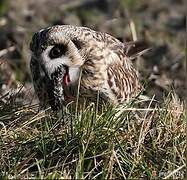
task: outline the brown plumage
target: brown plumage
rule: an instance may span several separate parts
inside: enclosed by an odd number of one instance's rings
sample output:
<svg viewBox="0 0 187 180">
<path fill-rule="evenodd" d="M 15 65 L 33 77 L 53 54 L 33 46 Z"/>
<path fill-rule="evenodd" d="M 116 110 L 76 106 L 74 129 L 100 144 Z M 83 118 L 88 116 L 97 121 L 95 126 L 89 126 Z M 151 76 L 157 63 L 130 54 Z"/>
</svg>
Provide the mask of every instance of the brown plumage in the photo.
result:
<svg viewBox="0 0 187 180">
<path fill-rule="evenodd" d="M 102 32 L 97 32 L 85 27 L 78 27 L 67 25 L 60 26 L 55 26 L 41 30 L 34 35 L 30 46 L 32 53 L 31 63 L 30 63 L 34 86 L 40 101 L 41 105 L 50 104 L 53 110 L 59 109 L 64 102 L 64 104 L 76 98 L 79 81 L 79 77 L 81 74 L 80 83 L 80 98 L 96 99 L 98 92 L 101 99 L 110 103 L 116 105 L 126 102 L 138 95 L 142 88 L 138 79 L 137 73 L 131 62 L 130 58 L 142 51 L 144 48 L 137 51 L 136 42 L 124 44 L 112 36 Z"/>
</svg>

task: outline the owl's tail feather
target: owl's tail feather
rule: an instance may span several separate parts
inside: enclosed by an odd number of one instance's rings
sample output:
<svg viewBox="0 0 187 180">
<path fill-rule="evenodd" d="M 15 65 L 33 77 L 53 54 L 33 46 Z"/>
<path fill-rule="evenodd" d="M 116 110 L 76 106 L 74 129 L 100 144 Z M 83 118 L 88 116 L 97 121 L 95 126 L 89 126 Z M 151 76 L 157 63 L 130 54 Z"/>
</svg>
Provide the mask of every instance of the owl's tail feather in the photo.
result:
<svg viewBox="0 0 187 180">
<path fill-rule="evenodd" d="M 144 55 L 147 51 L 151 50 L 151 49 L 148 44 L 144 41 L 132 41 L 124 43 L 124 49 L 125 53 L 130 59 L 134 59 L 142 55 L 143 53 Z"/>
</svg>

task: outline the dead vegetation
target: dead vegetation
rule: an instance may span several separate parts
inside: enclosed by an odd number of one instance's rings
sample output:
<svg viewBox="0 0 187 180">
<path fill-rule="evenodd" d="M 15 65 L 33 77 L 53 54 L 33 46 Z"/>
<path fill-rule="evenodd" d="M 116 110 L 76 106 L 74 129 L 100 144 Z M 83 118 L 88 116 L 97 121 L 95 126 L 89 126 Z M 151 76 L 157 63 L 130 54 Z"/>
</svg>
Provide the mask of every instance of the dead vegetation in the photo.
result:
<svg viewBox="0 0 187 180">
<path fill-rule="evenodd" d="M 75 1 L 57 0 L 51 1 L 47 0 L 35 1 L 16 0 L 12 1 L 5 0 L 0 2 L 0 178 L 48 178 L 52 179 L 61 178 L 74 178 L 78 179 L 83 178 L 89 179 L 96 178 L 102 179 L 117 178 L 180 178 L 184 178 L 186 171 L 185 151 L 186 147 L 186 120 L 185 103 L 186 93 L 185 44 L 185 11 L 184 0 L 149 1 L 127 0 L 103 0 Z M 29 62 L 29 42 L 33 32 L 44 27 L 55 24 L 68 24 L 88 26 L 97 30 L 108 32 L 124 42 L 139 39 L 150 45 L 152 50 L 134 62 L 138 69 L 145 88 L 142 101 L 136 101 L 118 110 L 104 105 L 102 113 L 97 114 L 97 107 L 93 104 L 79 112 L 71 112 L 70 106 L 64 116 L 51 114 L 50 110 L 39 112 L 37 102 L 33 93 L 28 66 Z"/>
</svg>

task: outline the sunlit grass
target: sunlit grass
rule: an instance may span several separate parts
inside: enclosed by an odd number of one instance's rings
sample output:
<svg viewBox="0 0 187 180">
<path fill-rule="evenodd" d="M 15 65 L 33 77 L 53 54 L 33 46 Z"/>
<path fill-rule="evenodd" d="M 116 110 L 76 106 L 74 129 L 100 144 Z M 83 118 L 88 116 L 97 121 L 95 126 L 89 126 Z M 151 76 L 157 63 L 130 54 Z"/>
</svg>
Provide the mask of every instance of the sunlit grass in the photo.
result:
<svg viewBox="0 0 187 180">
<path fill-rule="evenodd" d="M 101 179 L 118 178 L 159 178 L 183 178 L 186 168 L 185 159 L 186 137 L 185 131 L 186 117 L 183 103 L 178 100 L 173 94 L 169 94 L 162 105 L 153 102 L 153 98 L 146 102 L 136 101 L 123 107 L 118 108 L 113 108 L 107 105 L 103 105 L 98 111 L 98 106 L 92 103 L 76 112 L 72 110 L 71 105 L 65 108 L 63 113 L 54 114 L 49 110 L 38 112 L 37 105 L 33 105 L 21 104 L 16 101 L 20 91 L 14 94 L 10 94 L 0 97 L 0 163 L 0 169 L 1 177 L 8 178 L 48 178 L 52 179 L 63 178 L 74 178 L 79 179 L 84 178 L 88 179 L 95 178 Z M 142 109 L 142 102 L 144 105 Z"/>
</svg>

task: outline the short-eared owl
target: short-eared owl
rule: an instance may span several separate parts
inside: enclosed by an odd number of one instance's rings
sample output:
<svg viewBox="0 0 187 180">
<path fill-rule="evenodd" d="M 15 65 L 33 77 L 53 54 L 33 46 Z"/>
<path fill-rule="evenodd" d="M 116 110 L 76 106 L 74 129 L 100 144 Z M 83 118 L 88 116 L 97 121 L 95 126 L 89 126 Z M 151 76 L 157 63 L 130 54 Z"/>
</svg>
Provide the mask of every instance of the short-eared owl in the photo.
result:
<svg viewBox="0 0 187 180">
<path fill-rule="evenodd" d="M 32 54 L 30 65 L 34 86 L 36 92 L 42 107 L 48 103 L 54 111 L 60 109 L 63 104 L 76 99 L 78 87 L 79 85 L 79 98 L 96 99 L 99 93 L 99 98 L 114 105 L 117 105 L 128 101 L 139 93 L 141 89 L 141 86 L 138 79 L 136 70 L 134 68 L 131 62 L 132 49 L 137 43 L 123 43 L 109 34 L 92 30 L 86 27 L 77 27 L 69 25 L 59 25 L 43 29 L 34 34 L 30 47 Z"/>
</svg>

